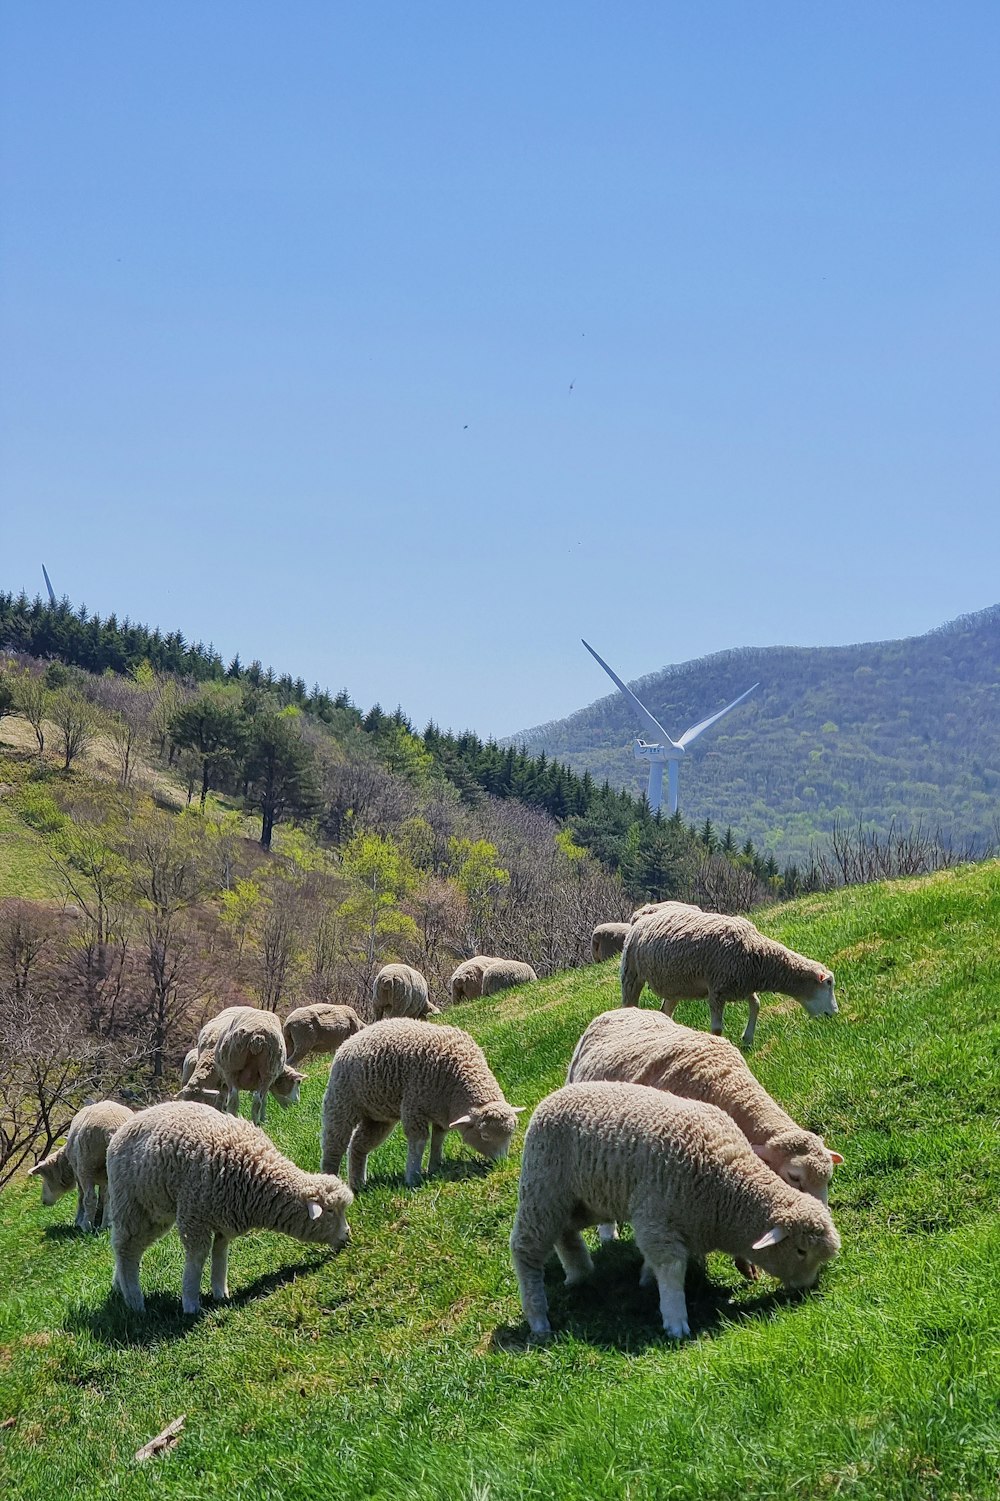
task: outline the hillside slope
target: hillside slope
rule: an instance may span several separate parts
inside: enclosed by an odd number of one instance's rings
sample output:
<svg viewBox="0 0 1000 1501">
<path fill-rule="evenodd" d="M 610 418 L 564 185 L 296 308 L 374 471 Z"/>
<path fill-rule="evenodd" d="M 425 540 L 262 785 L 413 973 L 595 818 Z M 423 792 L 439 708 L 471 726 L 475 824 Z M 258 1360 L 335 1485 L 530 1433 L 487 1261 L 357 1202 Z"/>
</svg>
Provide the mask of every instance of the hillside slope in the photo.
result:
<svg viewBox="0 0 1000 1501">
<path fill-rule="evenodd" d="M 845 1155 L 830 1201 L 845 1247 L 817 1293 L 795 1302 L 764 1283 L 743 1285 L 725 1258 L 709 1258 L 709 1280 L 688 1285 L 696 1338 L 675 1348 L 661 1336 L 654 1293 L 637 1288 L 639 1259 L 630 1239 L 599 1252 L 593 1285 L 567 1292 L 553 1264 L 547 1277 L 557 1338 L 546 1348 L 527 1345 L 506 1243 L 516 1200 L 518 1158 L 488 1169 L 449 1136 L 444 1175 L 411 1193 L 401 1187 L 404 1147 L 398 1132 L 372 1158 L 374 1181 L 352 1212 L 353 1245 L 332 1261 L 276 1235 L 242 1238 L 231 1255 L 232 1303 L 191 1324 L 179 1315 L 180 1251 L 173 1233 L 149 1252 L 142 1268 L 150 1313 L 139 1319 L 108 1298 L 112 1262 L 107 1239 L 74 1233 L 70 1201 L 43 1211 L 34 1182 L 4 1194 L 0 1226 L 5 1291 L 0 1304 L 0 1491 L 15 1497 L 92 1496 L 183 1498 L 409 1498 L 413 1501 L 530 1498 L 750 1497 L 983 1498 L 994 1494 L 1000 1442 L 1000 1355 L 995 1336 L 1000 1293 L 1000 1137 L 998 1121 L 1000 865 L 990 864 L 911 882 L 810 897 L 765 916 L 766 930 L 835 967 L 842 1010 L 837 1020 L 812 1023 L 795 1004 L 766 997 L 751 1062 L 769 1089 Z M 568 973 L 453 1014 L 481 1040 L 512 1102 L 531 1106 L 562 1080 L 574 1042 L 590 1017 L 618 1001 L 614 963 Z M 299 1106 L 268 1123 L 276 1141 L 306 1167 L 318 1165 L 318 1113 L 327 1069 L 315 1063 Z M 132 1463 L 132 1452 L 181 1413 L 188 1423 L 178 1448 L 148 1469 Z M 704 1028 L 706 1008 L 692 1003 L 679 1018 Z M 736 1006 L 726 1020 L 732 1037 L 743 1024 Z"/>
<path fill-rule="evenodd" d="M 699 822 L 709 817 L 722 830 L 728 823 L 783 860 L 803 856 L 814 833 L 828 832 L 837 818 L 886 828 L 892 820 L 940 827 L 956 841 L 994 838 L 1000 777 L 1000 606 L 994 606 L 916 638 L 833 648 L 750 648 L 726 652 L 652 673 L 631 685 L 668 733 L 676 735 L 759 681 L 760 687 L 748 702 L 696 744 L 681 770 L 681 805 L 685 818 Z M 513 738 L 611 784 L 644 791 L 646 774 L 631 755 L 636 726 L 623 696 L 614 692 L 563 720 L 530 729 Z M 603 677 L 595 666 L 595 687 Z"/>
</svg>

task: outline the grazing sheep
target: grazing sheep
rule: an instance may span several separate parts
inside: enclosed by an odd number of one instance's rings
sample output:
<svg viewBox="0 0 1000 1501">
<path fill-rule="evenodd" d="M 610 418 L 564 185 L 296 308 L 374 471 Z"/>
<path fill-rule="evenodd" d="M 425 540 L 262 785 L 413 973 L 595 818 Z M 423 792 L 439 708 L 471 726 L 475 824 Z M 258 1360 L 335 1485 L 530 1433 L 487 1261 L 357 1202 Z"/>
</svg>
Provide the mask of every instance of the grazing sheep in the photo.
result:
<svg viewBox="0 0 1000 1501">
<path fill-rule="evenodd" d="M 114 1135 L 108 1150 L 108 1174 L 115 1264 L 114 1283 L 130 1308 L 142 1313 L 145 1304 L 138 1280 L 142 1253 L 176 1221 L 185 1256 L 181 1303 L 186 1314 L 198 1313 L 202 1272 L 210 1250 L 212 1297 L 226 1300 L 229 1241 L 251 1229 L 268 1229 L 339 1250 L 350 1236 L 345 1214 L 354 1197 L 338 1177 L 306 1173 L 279 1152 L 264 1133 L 243 1118 L 228 1116 L 200 1103 L 169 1101 L 138 1113 Z"/>
<path fill-rule="evenodd" d="M 757 1158 L 734 1122 L 719 1108 L 635 1084 L 606 1082 L 566 1085 L 543 1100 L 530 1121 L 524 1145 L 517 1211 L 510 1241 L 524 1312 L 534 1335 L 550 1332 L 543 1274 L 544 1261 L 554 1246 L 571 1285 L 588 1276 L 594 1265 L 579 1231 L 590 1224 L 629 1219 L 645 1262 L 643 1281 L 656 1279 L 664 1330 L 675 1339 L 690 1333 L 683 1287 L 687 1262 L 716 1249 L 757 1264 L 792 1288 L 813 1286 L 821 1265 L 835 1256 L 841 1243 L 825 1206 L 788 1186 Z"/>
<path fill-rule="evenodd" d="M 335 1054 L 342 1042 L 362 1029 L 364 1024 L 354 1009 L 346 1005 L 314 1004 L 293 1010 L 286 1018 L 282 1029 L 289 1065 L 314 1055 Z"/>
<path fill-rule="evenodd" d="M 349 1182 L 355 1193 L 365 1184 L 367 1155 L 386 1139 L 396 1122 L 401 1121 L 408 1145 L 405 1181 L 412 1188 L 420 1182 L 423 1153 L 430 1134 L 429 1172 L 441 1167 L 444 1133 L 457 1127 L 467 1145 L 492 1160 L 506 1155 L 520 1109 L 508 1105 L 479 1045 L 463 1030 L 448 1026 L 426 1027 L 411 1019 L 390 1018 L 373 1024 L 343 1044 L 334 1060 L 323 1102 L 322 1135 L 322 1171 L 336 1173 L 349 1146 Z"/>
<path fill-rule="evenodd" d="M 427 980 L 419 971 L 405 964 L 395 963 L 383 966 L 375 977 L 372 994 L 374 1019 L 379 1020 L 391 1017 L 423 1018 L 430 1014 L 438 1014 L 439 1009 L 429 1001 Z"/>
<path fill-rule="evenodd" d="M 42 1179 L 42 1203 L 47 1206 L 52 1205 L 76 1183 L 78 1204 L 75 1222 L 77 1228 L 90 1231 L 99 1229 L 105 1221 L 107 1190 L 106 1156 L 108 1144 L 115 1131 L 133 1115 L 129 1108 L 109 1100 L 85 1106 L 73 1117 L 64 1144 L 30 1169 L 29 1176 L 39 1175 Z"/>
<path fill-rule="evenodd" d="M 772 1098 L 753 1075 L 739 1050 L 725 1039 L 680 1026 L 660 1012 L 628 1008 L 599 1014 L 588 1026 L 577 1045 L 567 1073 L 567 1083 L 613 1081 L 641 1084 L 720 1107 L 731 1117 L 749 1141 L 754 1152 L 789 1185 L 810 1194 L 826 1205 L 833 1167 L 844 1159 L 826 1147 L 821 1137 L 799 1126 Z M 615 1225 L 599 1226 L 602 1241 L 615 1238 Z M 749 1269 L 743 1264 L 739 1269 L 749 1275 Z"/>
<path fill-rule="evenodd" d="M 630 923 L 609 922 L 596 925 L 592 935 L 592 958 L 595 963 L 608 959 L 621 952 L 626 937 L 630 929 Z"/>
<path fill-rule="evenodd" d="M 214 1051 L 207 1051 L 198 1062 L 196 1050 L 191 1050 L 185 1059 L 185 1069 L 190 1058 L 195 1055 L 195 1067 L 189 1071 L 186 1083 L 182 1072 L 182 1086 L 177 1093 L 177 1099 L 213 1105 L 224 1112 L 227 1108 L 228 1092 L 223 1096 L 222 1079 L 215 1064 Z M 284 1109 L 298 1102 L 301 1084 L 305 1076 L 287 1063 L 282 1072 L 270 1085 L 268 1094 Z"/>
<path fill-rule="evenodd" d="M 822 965 L 762 935 L 748 919 L 690 910 L 676 903 L 638 919 L 626 939 L 621 962 L 622 1005 L 636 1006 L 645 983 L 662 1000 L 664 1012 L 670 1017 L 679 999 L 708 997 L 712 1032 L 721 1036 L 726 1001 L 748 999 L 750 1016 L 742 1040 L 745 1046 L 752 1042 L 759 1008 L 758 990 L 778 992 L 794 997 L 813 1016 L 837 1014 L 833 974 Z"/>
<path fill-rule="evenodd" d="M 274 1014 L 248 1006 L 233 1006 L 225 1009 L 203 1026 L 199 1034 L 196 1064 L 179 1092 L 180 1099 L 205 1103 L 217 1103 L 220 1109 L 236 1114 L 239 1110 L 240 1089 L 254 1090 L 252 1117 L 255 1123 L 263 1123 L 266 1115 L 266 1101 L 269 1090 L 284 1108 L 297 1101 L 303 1075 L 288 1067 L 280 1022 Z M 220 1093 L 217 1101 L 210 1097 L 216 1090 Z M 190 1052 L 185 1060 L 186 1069 Z"/>
<path fill-rule="evenodd" d="M 492 995 L 504 989 L 536 981 L 538 976 L 531 966 L 520 961 L 486 956 L 477 956 L 460 964 L 451 975 L 450 987 L 453 1002 L 457 1002 Z"/>
</svg>

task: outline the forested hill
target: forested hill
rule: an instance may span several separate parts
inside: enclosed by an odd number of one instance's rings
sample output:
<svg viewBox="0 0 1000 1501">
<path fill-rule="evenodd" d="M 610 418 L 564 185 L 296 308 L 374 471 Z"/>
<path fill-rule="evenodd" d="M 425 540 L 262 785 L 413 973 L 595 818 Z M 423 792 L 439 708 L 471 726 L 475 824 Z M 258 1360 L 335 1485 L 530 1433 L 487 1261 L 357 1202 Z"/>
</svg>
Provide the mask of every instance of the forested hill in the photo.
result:
<svg viewBox="0 0 1000 1501">
<path fill-rule="evenodd" d="M 863 820 L 877 827 L 920 821 L 960 843 L 993 837 L 1000 804 L 1000 605 L 958 619 L 919 637 L 833 648 L 745 648 L 662 669 L 631 685 L 656 718 L 674 735 L 729 702 L 757 680 L 761 685 L 750 700 L 697 743 L 681 769 L 681 808 L 686 820 L 732 824 L 783 859 L 801 855 L 814 834 L 828 832 L 836 820 Z M 512 737 L 533 753 L 543 750 L 580 771 L 635 791 L 645 786 L 645 774 L 631 754 L 636 725 L 622 696 L 615 692 L 570 716 Z"/>
</svg>

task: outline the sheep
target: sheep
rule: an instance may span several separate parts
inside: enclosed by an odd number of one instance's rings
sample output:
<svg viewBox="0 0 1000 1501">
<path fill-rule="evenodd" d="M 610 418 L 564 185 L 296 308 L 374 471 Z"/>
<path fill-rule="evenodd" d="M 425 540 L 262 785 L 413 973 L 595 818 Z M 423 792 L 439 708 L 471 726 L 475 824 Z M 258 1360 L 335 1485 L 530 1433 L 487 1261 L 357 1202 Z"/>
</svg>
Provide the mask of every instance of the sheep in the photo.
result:
<svg viewBox="0 0 1000 1501">
<path fill-rule="evenodd" d="M 332 1065 L 322 1109 L 322 1171 L 336 1173 L 349 1146 L 349 1184 L 356 1193 L 365 1185 L 367 1156 L 386 1139 L 396 1122 L 401 1121 L 408 1145 L 405 1181 L 409 1188 L 419 1185 L 424 1148 L 430 1135 L 429 1173 L 441 1167 L 444 1136 L 449 1129 L 458 1129 L 467 1145 L 493 1161 L 506 1155 L 521 1108 L 508 1105 L 479 1045 L 462 1029 L 444 1025 L 426 1026 L 412 1019 L 390 1018 L 371 1025 L 342 1045 Z"/>
<path fill-rule="evenodd" d="M 144 1312 L 138 1267 L 145 1250 L 175 1222 L 185 1254 L 181 1304 L 186 1315 L 199 1312 L 201 1276 L 211 1249 L 211 1294 L 217 1301 L 228 1299 L 227 1272 L 229 1241 L 253 1229 L 272 1229 L 301 1240 L 340 1250 L 351 1236 L 345 1214 L 354 1197 L 339 1177 L 306 1173 L 277 1151 L 267 1136 L 248 1120 L 223 1114 L 201 1103 L 170 1101 L 139 1112 L 114 1135 L 108 1149 L 108 1173 L 115 1268 L 113 1282 L 130 1309 Z"/>
<path fill-rule="evenodd" d="M 764 936 L 745 918 L 688 910 L 676 903 L 638 919 L 626 939 L 621 962 L 622 1006 L 636 1006 L 645 983 L 662 1000 L 662 1010 L 670 1017 L 679 999 L 708 997 L 712 1033 L 721 1036 L 726 1001 L 748 999 L 750 1016 L 741 1042 L 748 1046 L 753 1040 L 759 1008 L 759 990 L 780 992 L 796 999 L 813 1016 L 837 1014 L 833 974 L 824 966 Z"/>
<path fill-rule="evenodd" d="M 265 1120 L 267 1095 L 270 1090 L 283 1107 L 296 1102 L 303 1075 L 288 1067 L 280 1022 L 274 1014 L 249 1006 L 228 1007 L 202 1026 L 199 1034 L 196 1064 L 178 1094 L 182 1100 L 219 1104 L 219 1108 L 238 1114 L 240 1089 L 254 1090 L 252 1118 L 258 1125 Z M 216 1101 L 209 1097 L 217 1089 L 220 1098 Z"/>
<path fill-rule="evenodd" d="M 85 1106 L 72 1118 L 64 1144 L 30 1169 L 29 1176 L 39 1175 L 42 1179 L 42 1204 L 51 1206 L 76 1183 L 78 1197 L 75 1227 L 88 1231 L 100 1229 L 106 1218 L 107 1180 L 106 1157 L 108 1144 L 115 1131 L 133 1115 L 129 1108 L 114 1101 L 106 1100 Z"/>
<path fill-rule="evenodd" d="M 354 1009 L 346 1005 L 315 1004 L 294 1009 L 286 1018 L 282 1030 L 289 1064 L 302 1061 L 311 1056 L 321 1054 L 335 1054 L 341 1043 L 348 1037 L 361 1030 L 364 1024 Z"/>
<path fill-rule="evenodd" d="M 592 958 L 595 963 L 600 962 L 620 953 L 630 928 L 629 923 L 609 922 L 600 924 L 594 928 L 592 936 Z"/>
<path fill-rule="evenodd" d="M 431 1014 L 438 1014 L 439 1009 L 429 1001 L 427 980 L 419 971 L 405 964 L 395 963 L 383 966 L 375 977 L 372 994 L 373 1014 L 375 1020 L 393 1017 L 423 1018 Z"/>
<path fill-rule="evenodd" d="M 686 1263 L 716 1249 L 758 1264 L 791 1288 L 807 1288 L 815 1284 L 820 1266 L 835 1256 L 841 1244 L 826 1206 L 790 1187 L 760 1161 L 735 1123 L 714 1105 L 679 1098 L 638 1083 L 571 1083 L 545 1098 L 533 1114 L 525 1138 L 516 1215 L 510 1241 L 524 1312 L 534 1336 L 550 1332 L 542 1267 L 554 1246 L 571 1286 L 589 1276 L 594 1264 L 579 1231 L 590 1224 L 630 1219 L 644 1262 L 643 1281 L 656 1279 L 664 1331 L 674 1339 L 690 1334 L 684 1292 Z"/>
<path fill-rule="evenodd" d="M 506 988 L 536 981 L 538 976 L 531 966 L 520 961 L 486 956 L 475 956 L 459 965 L 451 975 L 450 988 L 453 1002 L 488 996 Z"/>
<path fill-rule="evenodd" d="M 791 1186 L 827 1204 L 829 1183 L 835 1165 L 844 1162 L 841 1154 L 828 1150 L 821 1137 L 799 1126 L 770 1096 L 751 1072 L 740 1051 L 727 1040 L 683 1027 L 657 1011 L 621 1009 L 597 1015 L 587 1027 L 575 1049 L 567 1075 L 567 1083 L 613 1081 L 642 1084 L 686 1098 L 712 1103 L 725 1111 L 745 1135 L 755 1154 Z M 615 1226 L 603 1225 L 598 1228 L 601 1240 L 615 1239 Z M 739 1265 L 745 1275 L 753 1275 L 745 1265 Z"/>
</svg>

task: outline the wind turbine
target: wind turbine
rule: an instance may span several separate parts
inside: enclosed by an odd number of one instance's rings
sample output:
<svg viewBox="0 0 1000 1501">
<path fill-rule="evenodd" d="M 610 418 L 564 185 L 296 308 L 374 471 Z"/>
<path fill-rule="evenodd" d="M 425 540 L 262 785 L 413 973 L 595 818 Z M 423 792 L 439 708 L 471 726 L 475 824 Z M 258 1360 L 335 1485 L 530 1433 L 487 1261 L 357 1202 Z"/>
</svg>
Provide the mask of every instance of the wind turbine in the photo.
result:
<svg viewBox="0 0 1000 1501">
<path fill-rule="evenodd" d="M 663 799 L 663 764 L 668 766 L 667 812 L 671 815 L 677 811 L 679 764 L 692 742 L 706 730 L 747 698 L 760 683 L 755 684 L 723 709 L 690 727 L 675 742 L 666 732 L 635 695 L 590 645 L 584 639 L 582 643 L 613 681 L 636 712 L 641 724 L 650 729 L 659 738 L 652 744 L 637 737 L 634 748 L 635 758 L 649 764 L 647 799 L 650 808 L 654 813 L 661 807 Z"/>
</svg>

